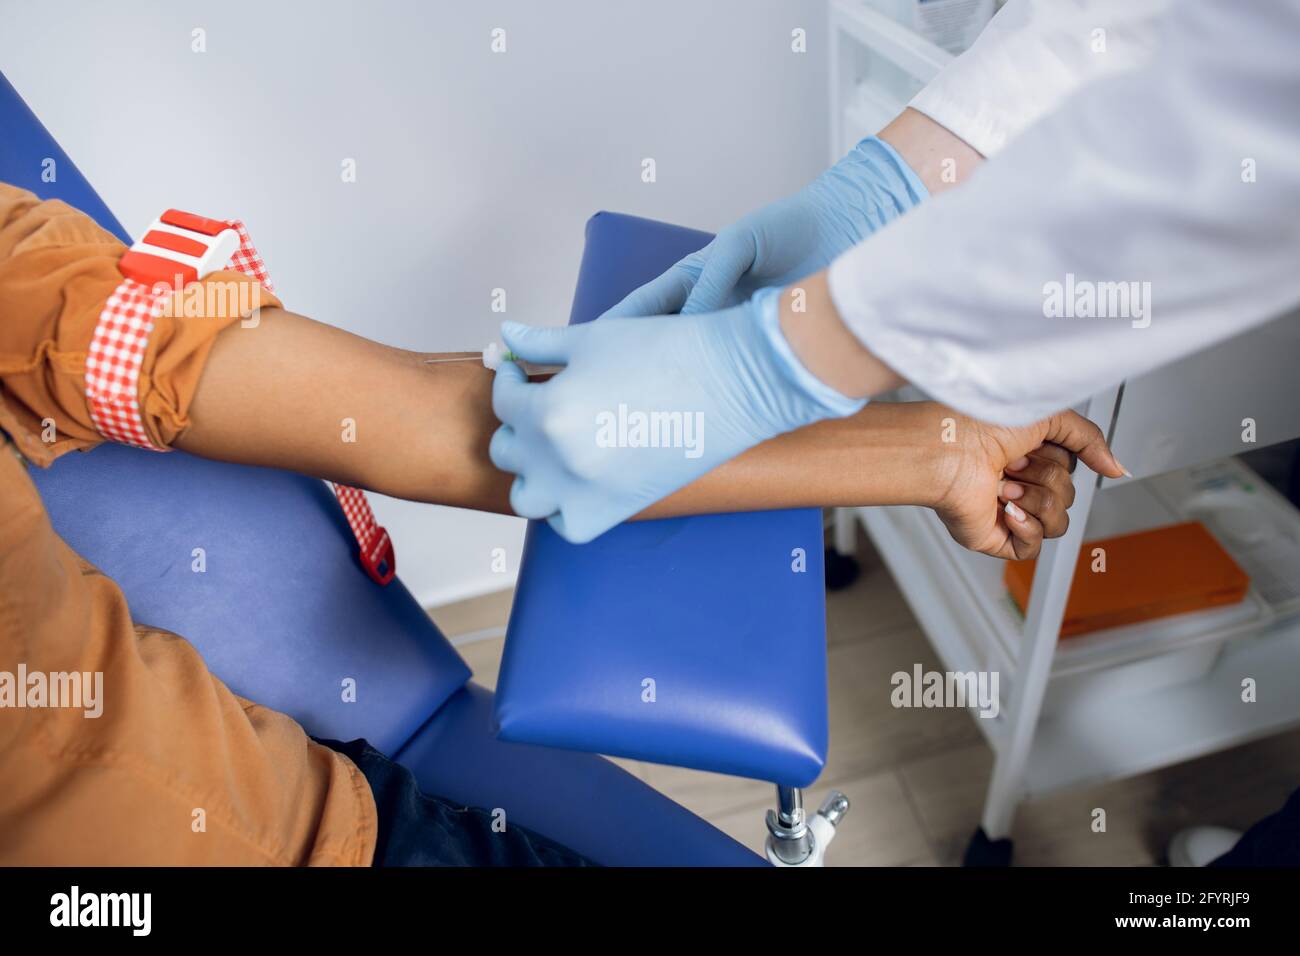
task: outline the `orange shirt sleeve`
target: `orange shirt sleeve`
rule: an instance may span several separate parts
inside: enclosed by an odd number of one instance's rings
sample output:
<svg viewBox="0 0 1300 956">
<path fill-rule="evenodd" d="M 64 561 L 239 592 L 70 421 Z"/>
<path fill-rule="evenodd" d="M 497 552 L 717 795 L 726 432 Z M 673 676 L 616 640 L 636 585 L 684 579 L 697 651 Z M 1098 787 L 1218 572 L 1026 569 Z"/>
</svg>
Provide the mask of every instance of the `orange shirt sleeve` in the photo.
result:
<svg viewBox="0 0 1300 956">
<path fill-rule="evenodd" d="M 0 427 L 9 433 L 25 458 L 44 466 L 69 450 L 90 448 L 104 440 L 95 430 L 85 397 L 84 375 L 87 349 L 106 300 L 123 278 L 116 265 L 126 247 L 83 213 L 58 200 L 42 201 L 27 191 L 0 183 Z M 213 273 L 174 299 L 168 312 L 156 318 L 141 369 L 138 398 L 146 430 L 154 443 L 167 448 L 188 426 L 188 411 L 215 336 L 227 326 L 248 318 L 251 309 L 279 306 L 281 302 L 256 281 L 237 272 Z"/>
<path fill-rule="evenodd" d="M 374 800 L 366 779 L 348 758 L 311 741 L 293 719 L 236 696 L 208 671 L 196 648 L 171 634 L 134 622 L 121 588 L 74 553 L 54 531 L 33 482 L 0 433 L 0 673 L 78 674 L 97 681 L 97 713 L 67 707 L 0 707 L 0 865 L 368 864 L 373 857 L 378 827 Z M 0 426 L 25 459 L 44 465 L 66 451 L 98 444 L 83 391 L 86 351 L 105 300 L 122 280 L 116 266 L 124 246 L 76 210 L 0 183 Z M 262 307 L 279 301 L 240 274 L 222 272 L 195 284 L 202 309 L 173 299 L 173 315 L 156 319 L 139 380 L 138 398 L 150 437 L 164 447 L 180 434 L 213 340 L 222 329 L 243 317 L 244 295 L 258 290 Z M 206 828 L 193 828 L 199 809 Z"/>
</svg>

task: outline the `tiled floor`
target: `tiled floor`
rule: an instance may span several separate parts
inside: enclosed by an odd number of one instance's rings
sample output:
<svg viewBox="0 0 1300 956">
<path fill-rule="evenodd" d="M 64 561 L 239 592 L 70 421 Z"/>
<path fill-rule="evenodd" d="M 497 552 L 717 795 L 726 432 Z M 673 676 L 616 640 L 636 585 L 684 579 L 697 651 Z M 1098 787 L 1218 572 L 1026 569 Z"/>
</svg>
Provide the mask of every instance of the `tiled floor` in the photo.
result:
<svg viewBox="0 0 1300 956">
<path fill-rule="evenodd" d="M 958 863 L 980 814 L 993 756 L 965 711 L 937 709 L 896 710 L 889 703 L 889 675 L 919 662 L 928 670 L 940 666 L 887 570 L 864 539 L 858 555 L 864 572 L 852 588 L 828 596 L 830 752 L 826 769 L 806 800 L 814 806 L 831 786 L 844 790 L 853 804 L 827 859 L 831 865 L 950 865 Z M 1161 862 L 1168 838 L 1181 826 L 1208 821 L 1242 828 L 1278 807 L 1300 782 L 1300 730 L 1163 770 L 1084 790 L 1065 792 L 1021 805 L 1015 828 L 1016 863 L 1023 865 L 1146 865 Z M 619 764 L 760 853 L 772 788 L 765 783 L 620 759 Z M 469 663 L 478 683 L 495 685 L 511 593 L 507 591 L 433 610 L 432 615 Z M 1107 832 L 1092 832 L 1092 811 L 1099 806 L 1107 811 Z"/>
</svg>

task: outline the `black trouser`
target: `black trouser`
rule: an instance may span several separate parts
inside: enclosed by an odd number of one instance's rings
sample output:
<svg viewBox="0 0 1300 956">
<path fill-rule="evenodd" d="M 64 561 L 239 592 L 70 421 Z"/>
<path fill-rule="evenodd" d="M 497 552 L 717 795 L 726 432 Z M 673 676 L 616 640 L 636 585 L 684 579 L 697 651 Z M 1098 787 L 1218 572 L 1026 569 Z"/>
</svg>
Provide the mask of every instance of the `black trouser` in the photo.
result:
<svg viewBox="0 0 1300 956">
<path fill-rule="evenodd" d="M 1217 867 L 1255 867 L 1300 866 L 1300 790 L 1294 791 L 1279 811 L 1257 822 L 1246 831 L 1233 848 L 1209 865 Z"/>
<path fill-rule="evenodd" d="M 378 839 L 374 859 L 374 866 L 585 866 L 594 864 L 562 846 L 485 809 L 464 807 L 420 791 L 412 772 L 381 754 L 362 739 L 346 743 L 328 740 L 318 742 L 347 756 L 358 766 L 371 786 L 378 811 Z"/>
</svg>

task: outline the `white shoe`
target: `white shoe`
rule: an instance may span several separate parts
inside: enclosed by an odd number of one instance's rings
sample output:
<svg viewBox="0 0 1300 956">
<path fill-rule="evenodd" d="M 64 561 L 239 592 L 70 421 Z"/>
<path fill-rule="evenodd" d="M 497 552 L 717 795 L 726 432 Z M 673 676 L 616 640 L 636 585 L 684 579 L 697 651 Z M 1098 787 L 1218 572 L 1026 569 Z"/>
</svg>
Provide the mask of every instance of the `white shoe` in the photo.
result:
<svg viewBox="0 0 1300 956">
<path fill-rule="evenodd" d="M 1241 831 L 1215 826 L 1195 826 L 1178 831 L 1171 840 L 1168 851 L 1169 865 L 1175 867 L 1203 867 L 1232 848 L 1242 835 Z"/>
</svg>

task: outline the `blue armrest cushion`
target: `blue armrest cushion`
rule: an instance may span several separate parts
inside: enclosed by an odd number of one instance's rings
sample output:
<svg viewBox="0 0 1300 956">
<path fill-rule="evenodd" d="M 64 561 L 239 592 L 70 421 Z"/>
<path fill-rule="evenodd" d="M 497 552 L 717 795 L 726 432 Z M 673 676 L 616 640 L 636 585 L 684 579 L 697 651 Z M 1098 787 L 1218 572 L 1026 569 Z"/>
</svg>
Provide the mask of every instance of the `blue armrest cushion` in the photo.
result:
<svg viewBox="0 0 1300 956">
<path fill-rule="evenodd" d="M 436 715 L 395 757 L 413 770 L 422 790 L 462 805 L 504 810 L 506 824 L 526 826 L 605 866 L 764 866 L 765 860 L 613 763 L 595 755 L 503 742 L 493 736 L 493 695 L 471 683 L 448 700 Z"/>
<path fill-rule="evenodd" d="M 625 524 L 584 546 L 569 545 L 543 523 L 533 522 L 528 531 L 498 688 L 496 713 L 501 739 L 618 755 L 802 786 L 812 783 L 824 764 L 827 742 L 824 578 L 820 511 L 804 510 L 707 516 Z M 708 234 L 628 216 L 603 213 L 591 218 L 571 322 L 590 321 L 631 290 L 709 240 Z"/>
</svg>

